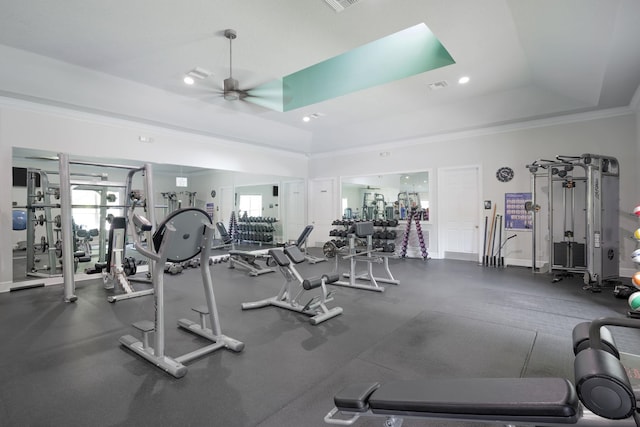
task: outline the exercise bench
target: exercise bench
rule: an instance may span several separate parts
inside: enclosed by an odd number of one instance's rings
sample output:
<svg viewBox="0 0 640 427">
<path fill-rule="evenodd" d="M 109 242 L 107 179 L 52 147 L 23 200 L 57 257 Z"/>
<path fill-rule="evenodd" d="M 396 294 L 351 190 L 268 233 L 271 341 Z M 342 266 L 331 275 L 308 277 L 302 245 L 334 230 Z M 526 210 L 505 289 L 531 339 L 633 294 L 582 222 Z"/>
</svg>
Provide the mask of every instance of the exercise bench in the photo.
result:
<svg viewBox="0 0 640 427">
<path fill-rule="evenodd" d="M 329 309 L 326 304 L 333 301 L 333 292 L 328 292 L 326 285 L 337 281 L 339 276 L 335 274 L 325 274 L 321 276 L 303 279 L 293 264 L 305 262 L 305 256 L 297 246 L 289 246 L 282 249 L 270 249 L 269 254 L 278 266 L 285 278 L 285 282 L 276 296 L 259 301 L 243 303 L 241 309 L 246 310 L 271 306 L 275 306 L 311 316 L 309 321 L 313 326 L 341 314 L 343 310 L 340 306 Z M 299 302 L 306 291 L 310 291 L 319 287 L 322 293 L 314 296 L 305 303 Z"/>
<path fill-rule="evenodd" d="M 604 325 L 631 327 L 640 329 L 640 321 L 632 319 L 603 318 L 589 323 L 588 345 L 576 344 L 574 334 L 574 349 L 577 353 L 574 362 L 575 386 L 566 378 L 496 378 L 442 379 L 397 381 L 383 384 L 376 382 L 351 384 L 334 396 L 335 407 L 324 417 L 326 423 L 336 425 L 352 425 L 361 417 L 383 417 L 385 427 L 400 427 L 404 418 L 434 419 L 512 425 L 561 426 L 571 425 L 586 426 L 630 426 L 640 427 L 640 417 L 637 411 L 637 400 L 625 369 L 610 349 L 611 341 L 604 345 L 600 335 Z"/>
</svg>

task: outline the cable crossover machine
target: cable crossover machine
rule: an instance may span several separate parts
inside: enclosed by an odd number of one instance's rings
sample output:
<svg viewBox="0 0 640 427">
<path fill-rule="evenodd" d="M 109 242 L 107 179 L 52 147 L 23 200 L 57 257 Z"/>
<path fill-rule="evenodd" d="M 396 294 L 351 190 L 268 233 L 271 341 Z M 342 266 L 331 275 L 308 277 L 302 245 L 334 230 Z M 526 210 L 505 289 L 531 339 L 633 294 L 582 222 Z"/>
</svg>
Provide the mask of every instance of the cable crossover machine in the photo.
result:
<svg viewBox="0 0 640 427">
<path fill-rule="evenodd" d="M 585 286 L 595 292 L 600 291 L 604 282 L 619 279 L 619 162 L 613 157 L 591 154 L 583 154 L 579 156 L 556 156 L 555 160 L 537 160 L 527 166 L 531 176 L 532 201 L 524 207 L 532 214 L 532 262 L 533 272 L 537 271 L 537 253 L 540 240 L 548 240 L 546 272 L 551 273 L 555 270 L 561 272 L 553 281 L 559 281 L 563 275 L 582 274 Z M 546 217 L 540 214 L 546 211 Z"/>
</svg>

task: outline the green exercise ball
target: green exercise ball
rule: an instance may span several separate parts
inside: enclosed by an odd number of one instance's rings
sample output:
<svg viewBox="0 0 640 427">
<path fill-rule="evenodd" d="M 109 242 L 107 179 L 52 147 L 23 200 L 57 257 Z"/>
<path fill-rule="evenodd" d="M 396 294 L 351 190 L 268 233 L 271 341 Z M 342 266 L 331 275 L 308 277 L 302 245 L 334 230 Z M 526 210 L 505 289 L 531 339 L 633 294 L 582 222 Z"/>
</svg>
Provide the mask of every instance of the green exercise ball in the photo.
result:
<svg viewBox="0 0 640 427">
<path fill-rule="evenodd" d="M 632 310 L 636 310 L 640 309 L 640 292 L 636 292 L 629 296 L 628 301 L 629 305 Z"/>
</svg>

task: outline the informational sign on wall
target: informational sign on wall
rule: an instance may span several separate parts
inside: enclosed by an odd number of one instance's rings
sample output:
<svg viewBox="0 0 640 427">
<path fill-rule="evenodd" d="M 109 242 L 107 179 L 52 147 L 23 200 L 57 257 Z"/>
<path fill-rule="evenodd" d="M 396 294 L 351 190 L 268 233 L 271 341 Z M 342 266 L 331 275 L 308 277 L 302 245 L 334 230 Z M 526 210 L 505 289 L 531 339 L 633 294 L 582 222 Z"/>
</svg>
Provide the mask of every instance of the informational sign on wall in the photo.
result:
<svg viewBox="0 0 640 427">
<path fill-rule="evenodd" d="M 532 193 L 505 193 L 505 229 L 524 230 L 532 230 L 532 217 L 530 213 L 525 210 L 525 203 L 532 200 Z"/>
<path fill-rule="evenodd" d="M 205 209 L 210 218 L 213 220 L 214 216 L 214 203 L 212 202 L 208 202 L 210 203 L 206 203 L 206 205 Z"/>
</svg>

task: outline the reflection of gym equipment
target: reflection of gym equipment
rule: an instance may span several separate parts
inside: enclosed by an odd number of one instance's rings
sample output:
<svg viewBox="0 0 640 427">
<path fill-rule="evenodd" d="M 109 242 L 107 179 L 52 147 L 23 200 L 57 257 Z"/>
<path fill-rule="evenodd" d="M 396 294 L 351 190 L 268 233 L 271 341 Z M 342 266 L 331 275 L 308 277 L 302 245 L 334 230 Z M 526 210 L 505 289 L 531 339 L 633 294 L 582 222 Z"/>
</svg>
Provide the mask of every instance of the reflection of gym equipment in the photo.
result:
<svg viewBox="0 0 640 427">
<path fill-rule="evenodd" d="M 532 200 L 530 211 L 532 215 L 532 268 L 536 271 L 537 241 L 544 238 L 541 233 L 548 231 L 549 235 L 548 260 L 547 272 L 560 271 L 566 274 L 577 273 L 582 274 L 585 285 L 590 286 L 593 291 L 599 291 L 605 281 L 618 279 L 619 275 L 619 216 L 618 212 L 619 184 L 619 164 L 615 158 L 590 154 L 583 154 L 579 156 L 556 156 L 556 160 L 538 160 L 527 166 L 531 174 Z M 538 214 L 545 206 L 548 211 L 545 225 Z M 541 198 L 540 193 L 546 192 L 546 200 Z"/>
<path fill-rule="evenodd" d="M 52 221 L 51 202 L 51 197 L 53 194 L 50 190 L 51 185 L 49 183 L 48 174 L 42 170 L 27 168 L 27 196 L 26 249 L 26 276 L 48 277 L 60 275 L 60 271 L 57 268 L 57 260 L 56 245 L 54 243 L 54 222 Z M 40 242 L 40 249 L 43 254 L 46 254 L 46 260 L 41 266 L 37 266 L 35 241 L 36 237 L 36 225 L 40 225 L 44 226 L 44 234 Z M 36 191 L 38 181 L 43 191 Z M 36 211 L 41 211 L 43 214 L 36 215 Z M 59 228 L 59 222 L 55 222 L 56 227 Z M 61 250 L 61 243 L 57 247 Z"/>
<path fill-rule="evenodd" d="M 416 230 L 416 234 L 418 238 L 421 255 L 424 261 L 428 259 L 428 254 L 420 221 L 419 212 L 415 209 L 410 209 L 408 217 L 405 230 L 403 235 L 402 244 L 400 251 L 400 256 L 404 258 L 406 256 L 410 238 L 411 230 L 412 223 L 415 223 Z"/>
<path fill-rule="evenodd" d="M 78 206 L 71 203 L 71 186 L 80 186 L 93 189 L 124 188 L 124 193 L 128 198 L 123 205 L 105 205 L 108 196 L 106 191 L 102 191 L 101 205 L 92 207 L 101 209 L 101 218 L 105 218 L 105 221 L 101 221 L 101 228 L 106 224 L 106 207 L 134 208 L 131 206 L 139 200 L 140 194 L 131 187 L 135 174 L 141 173 L 143 177 L 144 191 L 146 198 L 147 215 L 151 224 L 155 224 L 154 209 L 149 207 L 156 207 L 153 201 L 152 168 L 149 163 L 141 167 L 80 161 L 70 161 L 66 153 L 59 153 L 60 199 L 60 206 L 62 243 L 62 259 L 64 283 L 64 299 L 68 302 L 76 301 L 75 290 L 75 279 L 73 273 L 73 265 L 74 261 L 72 247 L 73 238 L 72 227 L 72 207 Z M 126 182 L 114 182 L 105 180 L 93 181 L 71 179 L 70 164 L 121 169 L 128 170 Z"/>
<path fill-rule="evenodd" d="M 414 380 L 397 381 L 386 383 L 371 382 L 350 385 L 334 396 L 335 407 L 324 417 L 326 423 L 340 425 L 352 425 L 359 417 L 382 417 L 386 427 L 400 427 L 404 418 L 411 418 L 513 425 L 584 426 L 640 426 L 640 416 L 637 411 L 636 397 L 624 367 L 601 338 L 601 328 L 606 325 L 640 328 L 639 320 L 606 318 L 592 321 L 589 328 L 589 342 L 581 351 L 577 348 L 574 362 L 575 384 L 565 378 L 471 378 Z"/>
<path fill-rule="evenodd" d="M 234 268 L 238 266 L 247 270 L 250 276 L 257 276 L 275 271 L 273 269 L 260 266 L 256 261 L 259 259 L 264 259 L 266 263 L 270 259 L 267 254 L 267 250 L 248 251 L 238 250 L 234 249 L 233 240 L 222 223 L 216 223 L 216 227 L 223 240 L 223 246 L 232 246 L 232 248 L 229 252 L 229 268 Z"/>
<path fill-rule="evenodd" d="M 303 279 L 294 265 L 305 261 L 305 256 L 297 246 L 293 245 L 280 249 L 270 249 L 269 254 L 279 267 L 286 280 L 278 294 L 274 297 L 254 302 L 242 303 L 242 309 L 246 310 L 264 307 L 272 305 L 311 316 L 309 320 L 312 325 L 316 325 L 342 313 L 342 308 L 336 307 L 328 310 L 326 303 L 333 301 L 333 293 L 327 291 L 326 285 L 337 281 L 339 277 L 337 274 L 324 275 L 307 279 Z M 313 297 L 303 304 L 300 300 L 304 293 L 315 288 L 321 288 L 321 294 Z"/>
<path fill-rule="evenodd" d="M 154 234 L 152 248 L 142 247 L 138 233 L 134 233 L 135 248 L 150 259 L 150 263 L 154 265 L 152 277 L 154 288 L 155 321 L 138 321 L 132 325 L 142 332 L 143 338 L 139 340 L 130 335 L 120 337 L 120 343 L 148 361 L 177 378 L 184 376 L 187 372 L 186 363 L 223 348 L 238 352 L 243 350 L 245 344 L 222 334 L 213 288 L 211 274 L 208 262 L 214 233 L 214 228 L 206 212 L 195 208 L 186 208 L 174 212 L 167 217 Z M 207 305 L 193 308 L 199 314 L 200 322 L 196 323 L 186 319 L 178 319 L 178 326 L 213 343 L 174 358 L 165 355 L 164 300 L 163 266 L 167 261 L 179 263 L 192 258 L 200 254 L 200 266 Z M 144 217 L 134 213 L 132 209 L 129 222 L 141 231 L 150 231 L 153 225 Z M 151 347 L 148 335 L 154 332 L 154 343 Z M 207 317 L 211 326 L 206 327 Z"/>
<path fill-rule="evenodd" d="M 129 277 L 137 273 L 137 269 L 136 260 L 132 257 L 125 257 L 125 250 L 126 228 L 127 218 L 123 217 L 113 217 L 109 234 L 107 259 L 105 263 L 96 263 L 96 270 L 101 270 L 103 274 L 104 289 L 114 289 L 116 283 L 121 286 L 122 294 L 108 296 L 108 301 L 112 303 L 122 300 L 134 298 L 153 294 L 153 288 L 136 291 L 131 284 Z"/>
<path fill-rule="evenodd" d="M 363 195 L 363 204 L 362 208 L 363 212 L 363 219 L 370 221 L 380 219 L 384 219 L 386 214 L 386 205 L 384 195 L 380 193 L 375 193 L 365 192 Z"/>
<path fill-rule="evenodd" d="M 86 229 L 77 227 L 75 230 L 76 246 L 77 249 L 84 252 L 86 256 L 91 257 L 92 255 L 92 247 L 91 243 L 94 237 L 99 237 L 99 229 Z"/>
<path fill-rule="evenodd" d="M 232 236 L 228 233 L 223 223 L 221 222 L 217 222 L 216 227 L 222 241 L 222 244 L 213 246 L 213 248 L 218 249 L 224 248 L 230 246 L 234 249 L 234 240 Z"/>
<path fill-rule="evenodd" d="M 241 267 L 246 270 L 250 276 L 257 276 L 268 273 L 276 271 L 270 268 L 263 267 L 257 263 L 257 260 L 264 260 L 266 264 L 269 259 L 268 250 L 246 251 L 233 249 L 229 251 L 229 268 Z"/>
<path fill-rule="evenodd" d="M 338 281 L 331 284 L 362 289 L 383 292 L 385 287 L 378 286 L 378 282 L 399 285 L 399 280 L 395 280 L 389 268 L 388 260 L 394 253 L 382 254 L 382 248 L 373 248 L 372 241 L 372 236 L 374 232 L 373 222 L 357 222 L 353 224 L 347 236 L 350 245 L 339 248 L 332 242 L 327 242 L 323 247 L 323 252 L 326 258 L 336 258 L 335 269 L 336 273 L 339 268 L 339 260 L 338 253 L 348 248 L 348 254 L 341 257 L 350 261 L 350 268 L 349 273 L 344 273 L 343 276 L 349 278 L 349 282 L 343 281 Z M 382 263 L 384 267 L 387 277 L 375 277 L 373 274 L 373 263 Z M 356 262 L 363 262 L 367 263 L 367 270 L 362 273 L 356 273 Z M 358 245 L 356 238 L 366 238 L 366 246 Z M 370 282 L 370 284 L 365 284 L 357 283 L 356 280 L 365 280 Z"/>
<path fill-rule="evenodd" d="M 417 192 L 399 192 L 398 195 L 398 206 L 400 219 L 406 219 L 412 210 L 421 210 L 421 203 L 419 195 Z"/>
</svg>

